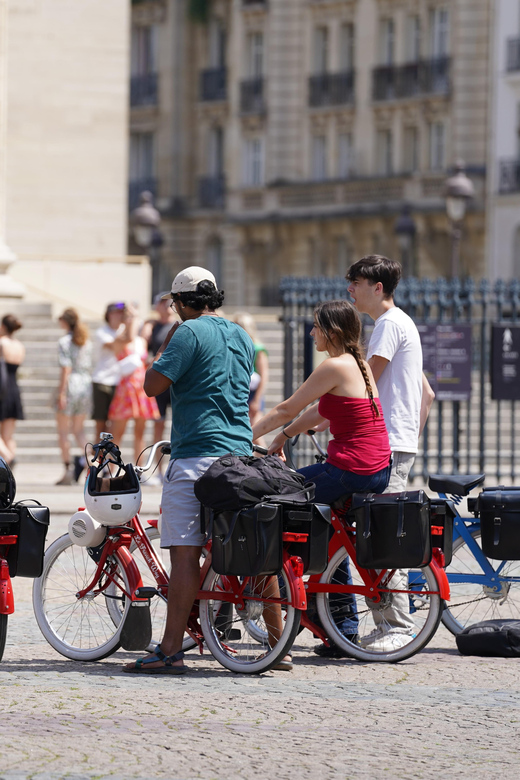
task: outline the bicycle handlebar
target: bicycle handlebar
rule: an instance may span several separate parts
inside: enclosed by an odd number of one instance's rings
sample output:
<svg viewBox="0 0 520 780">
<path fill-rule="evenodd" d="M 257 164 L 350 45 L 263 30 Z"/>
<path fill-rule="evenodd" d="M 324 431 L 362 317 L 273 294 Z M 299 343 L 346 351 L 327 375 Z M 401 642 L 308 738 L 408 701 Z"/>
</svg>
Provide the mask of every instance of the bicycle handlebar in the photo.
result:
<svg viewBox="0 0 520 780">
<path fill-rule="evenodd" d="M 147 461 L 145 465 L 141 466 L 136 466 L 134 467 L 137 474 L 140 475 L 151 468 L 154 462 L 155 456 L 158 449 L 161 448 L 162 454 L 171 454 L 171 444 L 169 440 L 162 440 L 155 443 L 152 447 Z"/>
</svg>

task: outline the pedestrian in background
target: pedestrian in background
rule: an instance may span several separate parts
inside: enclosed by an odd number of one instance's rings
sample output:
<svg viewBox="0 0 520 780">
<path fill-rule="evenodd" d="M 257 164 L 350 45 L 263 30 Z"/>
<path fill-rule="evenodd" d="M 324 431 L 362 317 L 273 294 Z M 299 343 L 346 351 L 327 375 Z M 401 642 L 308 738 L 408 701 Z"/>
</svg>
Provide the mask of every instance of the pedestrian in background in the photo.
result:
<svg viewBox="0 0 520 780">
<path fill-rule="evenodd" d="M 16 448 L 14 436 L 16 421 L 24 419 L 23 409 L 20 392 L 17 381 L 16 374 L 25 357 L 25 347 L 19 339 L 13 335 L 23 326 L 20 321 L 14 314 L 5 314 L 1 321 L 0 330 L 0 359 L 5 362 L 5 370 L 2 383 L 0 405 L 0 453 L 12 466 L 15 460 Z"/>
<path fill-rule="evenodd" d="M 108 428 L 108 411 L 120 378 L 120 370 L 116 353 L 123 349 L 126 343 L 122 336 L 124 330 L 123 321 L 125 306 L 123 302 L 109 303 L 105 312 L 105 324 L 96 331 L 94 345 L 94 367 L 92 375 L 93 389 L 93 418 L 96 423 L 96 442 L 100 440 L 100 434 Z"/>
<path fill-rule="evenodd" d="M 265 392 L 269 378 L 269 373 L 268 352 L 264 345 L 259 341 L 257 327 L 254 318 L 247 312 L 236 312 L 232 320 L 245 330 L 251 338 L 253 342 L 255 352 L 254 363 L 254 372 L 251 379 L 249 399 L 249 407 L 250 421 L 252 426 L 262 418 L 265 410 Z M 254 444 L 264 445 L 263 439 L 259 440 L 255 440 Z"/>
<path fill-rule="evenodd" d="M 56 417 L 59 441 L 65 472 L 56 485 L 70 485 L 78 480 L 81 473 L 86 466 L 85 451 L 87 440 L 84 428 L 85 417 L 92 411 L 92 381 L 91 377 L 92 361 L 92 344 L 87 326 L 82 322 L 76 310 L 68 307 L 59 318 L 59 324 L 67 333 L 58 340 L 58 360 L 60 367 L 60 378 L 56 408 Z M 69 440 L 70 433 L 81 451 L 81 455 L 75 456 L 73 465 L 71 462 Z"/>
<path fill-rule="evenodd" d="M 138 326 L 137 311 L 134 306 L 126 305 L 123 314 L 123 331 L 114 344 L 121 346 L 114 354 L 118 362 L 119 374 L 120 378 L 109 408 L 108 417 L 112 424 L 111 430 L 115 443 L 120 446 L 128 421 L 134 419 L 134 464 L 145 446 L 144 437 L 146 420 L 159 420 L 160 415 L 155 398 L 149 398 L 144 391 L 143 386 L 148 355 L 147 344 L 143 338 L 137 335 Z"/>
<path fill-rule="evenodd" d="M 153 306 L 157 314 L 157 319 L 149 320 L 144 324 L 140 334 L 148 344 L 148 351 L 153 360 L 149 360 L 150 366 L 174 323 L 178 321 L 178 317 L 171 307 L 171 298 L 162 298 L 169 295 L 169 290 L 154 296 Z M 164 437 L 165 420 L 167 409 L 170 404 L 170 390 L 169 388 L 155 398 L 159 411 L 160 417 L 154 424 L 154 442 L 161 441 Z M 159 464 L 157 477 L 153 476 L 146 481 L 149 485 L 153 480 L 162 483 L 162 475 L 161 468 Z"/>
</svg>

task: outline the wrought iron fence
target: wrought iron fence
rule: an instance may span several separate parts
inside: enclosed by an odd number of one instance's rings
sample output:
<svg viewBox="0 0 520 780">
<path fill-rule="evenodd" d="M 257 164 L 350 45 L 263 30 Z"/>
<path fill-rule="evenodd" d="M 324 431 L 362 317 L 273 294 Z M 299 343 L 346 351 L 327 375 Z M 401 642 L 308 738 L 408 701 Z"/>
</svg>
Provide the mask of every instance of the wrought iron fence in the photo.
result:
<svg viewBox="0 0 520 780">
<path fill-rule="evenodd" d="M 428 60 L 422 60 L 398 66 L 379 66 L 373 70 L 373 100 L 380 101 L 407 98 L 422 94 L 448 94 L 450 89 L 450 58 L 444 57 Z"/>
<path fill-rule="evenodd" d="M 353 70 L 343 72 L 317 74 L 309 77 L 309 105 L 312 107 L 319 107 L 337 105 L 350 104 L 354 102 L 354 94 L 355 74 Z"/>
<path fill-rule="evenodd" d="M 493 400 L 491 396 L 491 347 L 492 325 L 505 326 L 520 324 L 520 281 L 490 283 L 487 279 L 477 282 L 471 279 L 435 280 L 410 278 L 400 282 L 395 299 L 396 303 L 412 317 L 422 331 L 429 326 L 463 326 L 471 346 L 470 366 L 468 370 L 468 400 L 436 400 L 421 439 L 412 477 L 426 479 L 429 473 L 486 473 L 489 480 L 515 482 L 520 475 L 520 437 L 519 404 L 514 400 Z M 284 376 L 284 393 L 286 398 L 301 384 L 313 368 L 313 342 L 308 335 L 312 326 L 312 310 L 318 301 L 348 298 L 347 283 L 344 278 L 300 278 L 288 277 L 281 280 L 285 349 Z M 313 462 L 314 451 L 306 436 L 300 444 L 298 466 Z M 373 324 L 366 318 L 365 329 Z M 516 383 L 520 385 L 520 373 Z"/>
</svg>

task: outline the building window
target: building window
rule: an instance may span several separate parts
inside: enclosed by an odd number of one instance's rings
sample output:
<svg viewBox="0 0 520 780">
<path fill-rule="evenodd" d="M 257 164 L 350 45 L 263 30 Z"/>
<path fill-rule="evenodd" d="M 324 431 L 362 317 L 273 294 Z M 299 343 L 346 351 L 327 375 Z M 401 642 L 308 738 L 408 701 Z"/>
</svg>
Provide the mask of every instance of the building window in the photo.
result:
<svg viewBox="0 0 520 780">
<path fill-rule="evenodd" d="M 336 238 L 336 265 L 335 272 L 338 277 L 345 277 L 346 273 L 352 262 L 352 248 L 344 235 Z"/>
<path fill-rule="evenodd" d="M 206 262 L 205 267 L 213 273 L 217 282 L 217 287 L 223 284 L 222 274 L 223 252 L 222 240 L 218 237 L 214 237 L 208 242 L 206 250 Z"/>
<path fill-rule="evenodd" d="M 337 151 L 338 155 L 338 164 L 337 169 L 339 178 L 348 178 L 352 176 L 354 172 L 353 147 L 353 140 L 352 133 L 340 133 L 338 136 L 338 147 Z"/>
<path fill-rule="evenodd" d="M 317 136 L 313 136 L 311 144 L 311 178 L 315 181 L 324 181 L 327 177 L 327 149 L 326 136 L 322 135 Z"/>
<path fill-rule="evenodd" d="M 247 39 L 247 72 L 248 78 L 261 78 L 263 74 L 264 64 L 264 37 L 262 33 L 258 32 L 248 34 Z"/>
<path fill-rule="evenodd" d="M 256 187 L 263 185 L 264 175 L 264 148 L 263 139 L 259 138 L 249 138 L 244 140 L 243 186 Z"/>
<path fill-rule="evenodd" d="M 328 72 L 329 50 L 329 30 L 326 26 L 315 27 L 314 34 L 314 74 L 322 74 Z"/>
<path fill-rule="evenodd" d="M 354 70 L 355 60 L 355 31 L 354 24 L 350 23 L 345 23 L 341 25 L 340 32 L 340 70 L 343 72 L 348 72 Z"/>
<path fill-rule="evenodd" d="M 395 27 L 393 18 L 380 20 L 380 64 L 389 66 L 393 65 L 394 61 L 395 35 Z"/>
<path fill-rule="evenodd" d="M 377 134 L 377 173 L 381 175 L 391 175 L 393 172 L 393 142 L 391 130 L 379 130 Z"/>
<path fill-rule="evenodd" d="M 446 159 L 446 128 L 444 122 L 435 122 L 430 124 L 429 130 L 430 138 L 430 144 L 429 155 L 430 169 L 440 171 L 445 169 Z"/>
<path fill-rule="evenodd" d="M 421 51 L 421 34 L 420 17 L 417 15 L 412 15 L 407 17 L 406 36 L 406 62 L 416 62 L 420 59 Z"/>
<path fill-rule="evenodd" d="M 440 59 L 448 56 L 449 46 L 449 16 L 448 9 L 443 7 L 431 9 L 430 14 L 430 51 L 432 59 Z"/>
<path fill-rule="evenodd" d="M 153 178 L 155 173 L 154 148 L 154 133 L 132 133 L 130 139 L 130 152 L 129 175 L 131 181 L 139 181 Z"/>
<path fill-rule="evenodd" d="M 215 126 L 210 129 L 209 136 L 207 167 L 208 174 L 212 176 L 219 176 L 223 174 L 224 170 L 224 132 L 222 127 Z"/>
<path fill-rule="evenodd" d="M 221 69 L 226 67 L 226 48 L 227 38 L 226 29 L 223 20 L 218 18 L 212 18 L 209 29 L 209 68 Z"/>
<path fill-rule="evenodd" d="M 410 173 L 419 170 L 419 139 L 417 127 L 406 127 L 404 130 L 404 140 L 403 159 L 404 171 Z"/>
<path fill-rule="evenodd" d="M 142 76 L 157 72 L 157 44 L 158 30 L 157 26 L 132 26 L 131 51 L 131 76 Z"/>
</svg>

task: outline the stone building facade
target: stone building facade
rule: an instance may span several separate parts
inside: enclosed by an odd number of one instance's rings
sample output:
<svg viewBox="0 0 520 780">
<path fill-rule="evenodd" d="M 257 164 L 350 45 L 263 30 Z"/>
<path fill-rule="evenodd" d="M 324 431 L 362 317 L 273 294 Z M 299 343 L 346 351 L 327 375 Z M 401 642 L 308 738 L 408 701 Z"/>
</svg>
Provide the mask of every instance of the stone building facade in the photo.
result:
<svg viewBox="0 0 520 780">
<path fill-rule="evenodd" d="M 477 193 L 463 224 L 461 272 L 482 276 L 485 272 L 485 182 L 489 96 L 489 46 L 491 0 L 208 0 L 206 21 L 191 21 L 186 0 L 134 0 L 132 7 L 132 62 L 130 138 L 130 203 L 135 206 L 138 191 L 152 189 L 163 216 L 162 287 L 181 266 L 196 262 L 214 269 L 230 303 L 251 306 L 275 302 L 278 280 L 284 274 L 343 274 L 351 261 L 369 252 L 382 252 L 402 259 L 407 273 L 425 276 L 449 275 L 451 239 L 442 188 L 453 162 L 462 158 Z M 397 220 L 404 215 L 407 229 L 396 233 Z"/>
</svg>

